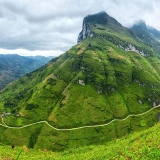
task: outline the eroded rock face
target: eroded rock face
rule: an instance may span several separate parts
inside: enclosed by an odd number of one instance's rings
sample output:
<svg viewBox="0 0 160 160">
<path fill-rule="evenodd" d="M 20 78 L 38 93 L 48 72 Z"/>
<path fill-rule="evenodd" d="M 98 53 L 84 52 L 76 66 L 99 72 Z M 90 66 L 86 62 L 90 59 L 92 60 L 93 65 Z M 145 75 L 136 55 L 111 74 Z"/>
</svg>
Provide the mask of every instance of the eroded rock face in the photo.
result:
<svg viewBox="0 0 160 160">
<path fill-rule="evenodd" d="M 83 86 L 85 86 L 85 84 L 84 80 L 79 79 L 78 81 L 78 85 L 79 84 Z"/>
<path fill-rule="evenodd" d="M 93 33 L 91 31 L 89 27 L 89 24 L 88 26 L 85 20 L 83 22 L 82 30 L 79 34 L 77 41 L 78 43 L 84 39 L 88 37 L 92 37 L 91 38 L 93 37 Z"/>
<path fill-rule="evenodd" d="M 148 53 L 144 53 L 144 51 L 142 50 L 140 51 L 137 49 L 136 48 L 134 45 L 130 44 L 129 43 L 127 47 L 123 47 L 123 46 L 119 44 L 119 45 L 116 46 L 123 49 L 126 51 L 133 51 L 145 57 L 149 57 L 151 55 Z"/>
<path fill-rule="evenodd" d="M 129 44 L 127 48 L 124 49 L 127 51 L 133 51 L 138 53 L 142 55 L 143 56 L 147 57 L 151 55 L 148 54 L 143 52 L 143 50 L 141 51 L 137 50 L 135 46 L 131 44 Z"/>
<path fill-rule="evenodd" d="M 114 24 L 120 26 L 122 25 L 116 20 L 108 15 L 105 11 L 101 11 L 101 12 L 94 14 L 86 16 L 83 21 L 82 30 L 79 34 L 77 41 L 78 43 L 84 39 L 88 37 L 93 37 L 94 35 L 94 34 L 89 27 L 89 24 L 99 24 L 106 25 L 107 23 Z"/>
<path fill-rule="evenodd" d="M 130 44 L 129 43 L 127 47 L 123 47 L 123 46 L 119 44 L 119 45 L 116 46 L 123 49 L 126 51 L 132 51 L 137 53 L 141 55 L 141 56 L 148 57 L 151 55 L 148 53 L 144 53 L 144 51 L 142 50 L 140 51 L 137 49 L 136 48 L 134 45 Z"/>
</svg>

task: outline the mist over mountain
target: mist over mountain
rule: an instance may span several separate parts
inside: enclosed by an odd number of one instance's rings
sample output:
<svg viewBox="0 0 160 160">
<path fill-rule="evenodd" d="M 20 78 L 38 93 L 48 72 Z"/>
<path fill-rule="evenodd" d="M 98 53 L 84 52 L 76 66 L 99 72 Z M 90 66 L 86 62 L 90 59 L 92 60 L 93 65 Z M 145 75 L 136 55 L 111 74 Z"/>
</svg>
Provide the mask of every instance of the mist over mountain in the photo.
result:
<svg viewBox="0 0 160 160">
<path fill-rule="evenodd" d="M 139 21 L 131 27 L 131 29 L 135 34 L 138 37 L 145 43 L 151 47 L 153 47 L 158 53 L 160 50 L 160 31 L 159 31 L 153 27 L 149 26 L 147 26 L 145 22 L 142 20 Z"/>
</svg>

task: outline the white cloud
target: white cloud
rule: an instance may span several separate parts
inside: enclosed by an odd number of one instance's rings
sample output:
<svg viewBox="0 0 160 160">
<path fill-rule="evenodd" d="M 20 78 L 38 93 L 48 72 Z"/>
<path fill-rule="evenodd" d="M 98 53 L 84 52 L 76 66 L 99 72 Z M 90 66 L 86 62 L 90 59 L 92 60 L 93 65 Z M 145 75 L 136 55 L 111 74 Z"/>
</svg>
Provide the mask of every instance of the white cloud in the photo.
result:
<svg viewBox="0 0 160 160">
<path fill-rule="evenodd" d="M 49 56 L 58 56 L 64 53 L 63 51 L 59 50 L 42 50 L 44 51 L 40 50 L 36 50 L 32 51 L 23 49 L 13 49 L 15 50 L 4 49 L 0 48 L 0 53 L 3 54 L 18 54 L 24 56 L 34 56 L 38 55 Z"/>
<path fill-rule="evenodd" d="M 160 0 L 126 0 L 98 0 L 78 0 L 80 1 L 70 0 L 61 1 L 53 0 L 0 0 L 0 48 L 7 53 L 13 52 L 20 53 L 19 50 L 21 50 L 21 55 L 26 54 L 53 54 L 57 55 L 63 53 L 76 43 L 78 35 L 81 30 L 83 18 L 89 14 L 92 14 L 104 10 L 111 16 L 117 19 L 121 24 L 125 26 L 129 26 L 133 24 L 136 20 L 142 19 L 149 25 L 154 27 L 160 30 L 160 21 L 159 23 L 160 15 Z M 2 50 L 0 50 L 0 54 L 2 54 Z"/>
</svg>

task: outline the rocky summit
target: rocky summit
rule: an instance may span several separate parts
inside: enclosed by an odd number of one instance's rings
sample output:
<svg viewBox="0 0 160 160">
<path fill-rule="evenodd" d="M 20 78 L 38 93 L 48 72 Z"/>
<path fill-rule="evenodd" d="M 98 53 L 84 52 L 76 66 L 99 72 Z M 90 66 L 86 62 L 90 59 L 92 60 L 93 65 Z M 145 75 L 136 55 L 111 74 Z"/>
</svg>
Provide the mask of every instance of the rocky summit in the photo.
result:
<svg viewBox="0 0 160 160">
<path fill-rule="evenodd" d="M 86 16 L 83 21 L 82 30 L 79 34 L 77 41 L 78 42 L 79 42 L 88 37 L 93 37 L 94 35 L 91 31 L 90 25 L 98 24 L 107 25 L 105 26 L 110 25 L 115 25 L 122 26 L 118 21 L 108 15 L 105 11 L 101 11 L 101 12 L 91 15 Z"/>
<path fill-rule="evenodd" d="M 31 148 L 45 148 L 51 150 L 59 150 L 93 144 L 100 144 L 136 131 L 142 130 L 154 125 L 158 121 L 158 117 L 160 100 L 160 61 L 159 56 L 152 47 L 147 45 L 139 38 L 135 35 L 133 31 L 123 26 L 116 20 L 112 18 L 105 12 L 86 16 L 83 21 L 82 30 L 79 35 L 78 43 L 59 57 L 52 60 L 44 66 L 16 81 L 5 88 L 0 94 L 0 111 L 4 126 L 0 126 L 1 136 L 0 141 L 6 144 L 25 145 Z M 17 128 L 10 128 L 6 126 L 15 127 Z"/>
</svg>

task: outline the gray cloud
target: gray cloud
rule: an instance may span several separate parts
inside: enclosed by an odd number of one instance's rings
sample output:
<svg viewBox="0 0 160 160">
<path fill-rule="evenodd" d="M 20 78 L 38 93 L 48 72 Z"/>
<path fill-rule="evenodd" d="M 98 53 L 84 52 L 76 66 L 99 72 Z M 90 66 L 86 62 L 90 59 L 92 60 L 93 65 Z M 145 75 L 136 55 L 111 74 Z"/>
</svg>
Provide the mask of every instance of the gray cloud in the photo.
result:
<svg viewBox="0 0 160 160">
<path fill-rule="evenodd" d="M 104 10 L 111 16 L 115 18 L 123 25 L 128 27 L 133 24 L 136 20 L 142 19 L 149 25 L 154 27 L 160 30 L 160 25 L 159 21 L 160 17 L 160 1 L 158 0 L 126 0 L 98 0 L 81 0 L 77 1 L 71 0 L 60 1 L 54 0 L 5 0 L 0 0 L 0 36 L 1 34 L 0 43 L 0 48 L 8 50 L 25 49 L 23 50 L 34 51 L 38 50 L 45 51 L 53 51 L 52 54 L 61 53 L 66 51 L 72 46 L 76 44 L 78 34 L 81 30 L 82 24 L 83 19 L 86 15 L 95 13 Z"/>
</svg>

